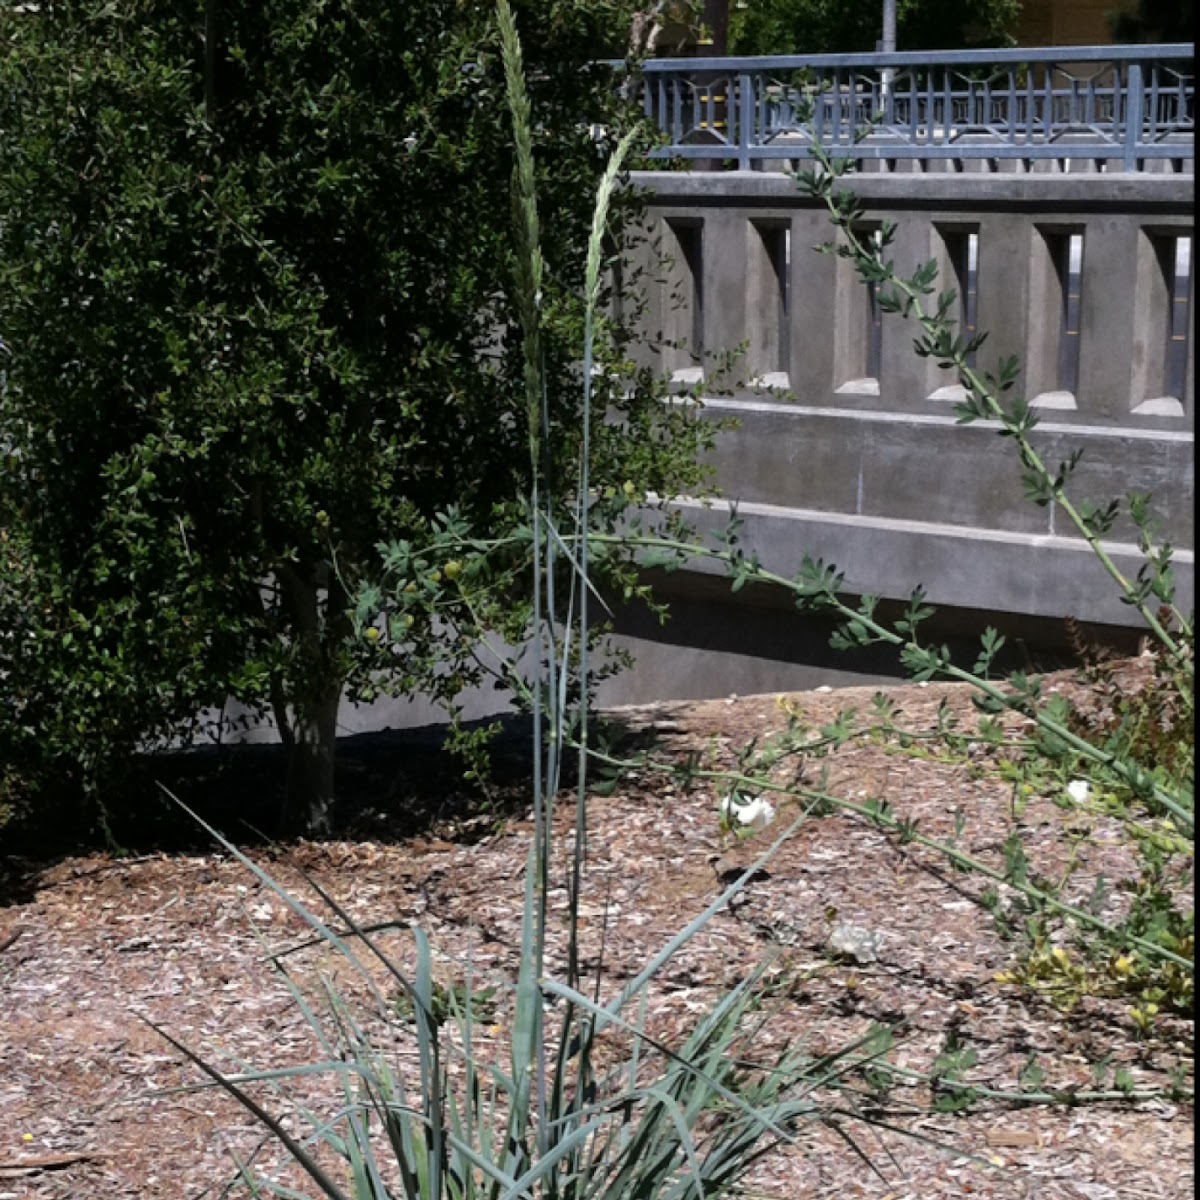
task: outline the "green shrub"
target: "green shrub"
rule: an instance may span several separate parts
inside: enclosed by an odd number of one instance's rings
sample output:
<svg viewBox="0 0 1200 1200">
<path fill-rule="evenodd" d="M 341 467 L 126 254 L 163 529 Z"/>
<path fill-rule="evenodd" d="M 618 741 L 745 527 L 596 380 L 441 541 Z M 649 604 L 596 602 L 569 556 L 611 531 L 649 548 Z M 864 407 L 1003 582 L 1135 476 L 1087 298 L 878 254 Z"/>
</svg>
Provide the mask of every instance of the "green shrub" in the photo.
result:
<svg viewBox="0 0 1200 1200">
<path fill-rule="evenodd" d="M 30 771 L 93 781 L 136 749 L 184 733 L 199 710 L 231 697 L 274 719 L 293 751 L 288 821 L 316 831 L 330 826 L 338 699 L 421 691 L 447 702 L 480 677 L 472 617 L 449 580 L 396 643 L 356 636 L 351 596 L 383 570 L 381 543 L 402 539 L 424 556 L 453 520 L 488 538 L 522 524 L 528 471 L 507 193 L 514 145 L 503 114 L 503 77 L 488 6 L 451 0 L 190 0 L 53 0 L 0 10 L 0 334 L 8 348 L 0 407 L 0 527 L 9 531 L 0 579 L 0 751 L 19 742 Z M 541 115 L 532 140 L 546 225 L 541 365 L 549 423 L 548 477 L 574 461 L 580 301 L 572 287 L 588 242 L 591 196 L 627 114 L 599 57 L 623 47 L 628 4 L 607 0 L 521 1 L 534 49 L 530 83 Z M 709 433 L 685 412 L 662 405 L 646 374 L 618 368 L 597 378 L 598 406 L 622 418 L 596 427 L 596 479 L 619 494 L 627 479 L 668 492 L 700 486 L 697 451 Z M 528 576 L 516 574 L 490 612 L 528 611 Z M 614 233 L 638 207 L 625 191 L 614 201 Z"/>
</svg>

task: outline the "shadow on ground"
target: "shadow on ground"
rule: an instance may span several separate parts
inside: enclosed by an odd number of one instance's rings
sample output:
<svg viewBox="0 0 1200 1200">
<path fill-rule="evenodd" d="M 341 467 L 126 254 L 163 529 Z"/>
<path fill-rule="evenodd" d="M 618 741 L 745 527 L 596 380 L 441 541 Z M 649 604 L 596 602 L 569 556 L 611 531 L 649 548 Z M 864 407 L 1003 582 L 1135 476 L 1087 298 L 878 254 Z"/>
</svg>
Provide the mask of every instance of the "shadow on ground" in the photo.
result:
<svg viewBox="0 0 1200 1200">
<path fill-rule="evenodd" d="M 288 765 L 288 750 L 278 743 L 190 748 L 141 757 L 105 795 L 103 807 L 66 802 L 32 820 L 11 822 L 0 834 L 0 906 L 28 901 L 43 870 L 66 857 L 98 851 L 128 857 L 156 853 L 206 852 L 214 846 L 210 835 L 173 801 L 174 796 L 235 843 L 250 847 L 279 839 Z M 329 840 L 392 842 L 423 836 L 468 843 L 488 834 L 504 819 L 523 812 L 531 800 L 532 735 L 528 716 L 516 716 L 464 724 L 467 731 L 498 724 L 490 749 L 490 776 L 484 781 L 466 777 L 464 761 L 446 748 L 446 725 L 344 736 L 338 740 L 336 824 Z M 627 744 L 628 732 L 612 725 L 612 736 Z M 568 756 L 562 783 L 569 787 L 572 756 Z"/>
</svg>

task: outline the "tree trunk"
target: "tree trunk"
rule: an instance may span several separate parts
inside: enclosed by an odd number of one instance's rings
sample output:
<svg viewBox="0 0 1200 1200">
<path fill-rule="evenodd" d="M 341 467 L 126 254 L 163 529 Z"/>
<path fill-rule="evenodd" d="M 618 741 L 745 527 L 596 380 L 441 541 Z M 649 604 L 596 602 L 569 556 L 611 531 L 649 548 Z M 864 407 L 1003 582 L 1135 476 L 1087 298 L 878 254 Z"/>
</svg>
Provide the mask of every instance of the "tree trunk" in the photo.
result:
<svg viewBox="0 0 1200 1200">
<path fill-rule="evenodd" d="M 342 645 L 350 630 L 348 597 L 337 578 L 329 577 L 327 590 L 321 586 L 321 576 L 328 574 L 318 566 L 304 568 L 284 566 L 277 573 L 294 641 L 298 670 L 290 682 L 289 695 L 280 736 L 289 747 L 289 766 L 281 825 L 285 833 L 324 836 L 332 832 L 335 800 L 335 766 L 338 711 L 344 683 L 344 668 L 338 664 Z M 278 720 L 280 705 L 275 705 Z"/>
<path fill-rule="evenodd" d="M 290 749 L 286 792 L 282 824 L 286 833 L 325 837 L 332 832 L 335 797 L 335 768 L 337 721 L 342 689 L 339 678 L 304 705 L 302 711 L 293 713 L 291 724 L 293 739 Z"/>
</svg>

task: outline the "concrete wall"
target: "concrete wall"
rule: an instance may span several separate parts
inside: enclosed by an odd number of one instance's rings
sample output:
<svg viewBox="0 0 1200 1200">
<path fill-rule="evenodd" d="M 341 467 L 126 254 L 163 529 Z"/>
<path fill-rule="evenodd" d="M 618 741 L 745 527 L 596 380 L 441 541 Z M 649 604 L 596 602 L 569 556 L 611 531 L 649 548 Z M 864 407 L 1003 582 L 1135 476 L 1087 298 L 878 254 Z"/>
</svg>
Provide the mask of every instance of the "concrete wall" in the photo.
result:
<svg viewBox="0 0 1200 1200">
<path fill-rule="evenodd" d="M 1053 507 L 1040 509 L 1024 498 L 1017 458 L 993 426 L 956 423 L 954 378 L 912 352 L 913 326 L 890 314 L 874 324 L 864 288 L 845 261 L 810 249 L 834 235 L 825 213 L 786 177 L 754 172 L 634 175 L 634 184 L 651 190 L 651 222 L 670 255 L 669 284 L 652 298 L 647 333 L 670 340 L 689 336 L 699 355 L 671 347 L 650 358 L 688 379 L 707 367 L 705 353 L 741 344 L 747 348 L 728 394 L 705 400 L 706 416 L 738 419 L 739 429 L 723 436 L 714 460 L 720 487 L 745 522 L 743 544 L 778 569 L 793 571 L 806 550 L 844 570 L 847 590 L 902 599 L 918 584 L 963 627 L 999 621 L 1047 646 L 1062 641 L 1060 618 L 1071 614 L 1119 640 L 1138 624 L 1094 558 Z M 1070 494 L 1098 504 L 1131 491 L 1151 492 L 1163 536 L 1176 547 L 1181 602 L 1194 605 L 1193 351 L 1170 346 L 1172 305 L 1191 302 L 1192 277 L 1175 279 L 1177 239 L 1191 237 L 1191 182 L 1165 176 L 870 176 L 853 178 L 868 228 L 886 220 L 899 226 L 891 254 L 902 274 L 935 257 L 952 285 L 969 234 L 974 240 L 977 326 L 991 333 L 977 365 L 991 369 L 999 357 L 1016 353 L 1025 369 L 1019 386 L 1042 412 L 1036 445 L 1052 464 L 1083 448 Z M 643 663 L 609 698 L 646 700 L 653 693 L 721 695 L 741 673 L 755 688 L 800 686 L 837 669 L 814 644 L 780 633 L 776 667 L 762 631 L 772 605 L 742 606 L 697 574 L 673 577 L 669 586 L 695 630 L 745 627 L 745 654 L 728 635 L 712 654 L 699 645 L 683 671 L 681 638 L 653 635 L 638 617 L 627 616 L 621 628 Z M 1140 566 L 1135 529 L 1124 519 L 1112 530 L 1112 553 L 1128 573 Z M 719 528 L 723 512 L 696 507 L 696 527 Z M 1078 338 L 1077 354 L 1062 356 L 1068 338 Z"/>
</svg>

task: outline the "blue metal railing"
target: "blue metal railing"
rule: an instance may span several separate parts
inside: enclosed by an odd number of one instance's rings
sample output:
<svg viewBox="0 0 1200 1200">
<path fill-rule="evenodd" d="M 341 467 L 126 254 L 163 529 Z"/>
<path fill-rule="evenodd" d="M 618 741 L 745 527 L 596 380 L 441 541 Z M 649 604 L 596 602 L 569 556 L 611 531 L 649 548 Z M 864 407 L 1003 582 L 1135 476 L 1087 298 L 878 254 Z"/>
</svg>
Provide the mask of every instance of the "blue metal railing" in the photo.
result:
<svg viewBox="0 0 1200 1200">
<path fill-rule="evenodd" d="M 860 160 L 912 160 L 950 165 L 967 160 L 1018 160 L 1031 167 L 1040 160 L 1090 160 L 1103 170 L 1136 171 L 1155 161 L 1167 169 L 1189 168 L 1194 156 L 1194 47 L 1187 44 L 874 54 L 647 60 L 643 66 L 642 96 L 645 112 L 668 140 L 654 156 L 735 161 L 741 170 L 768 159 L 809 159 L 818 144 L 830 153 Z"/>
</svg>

